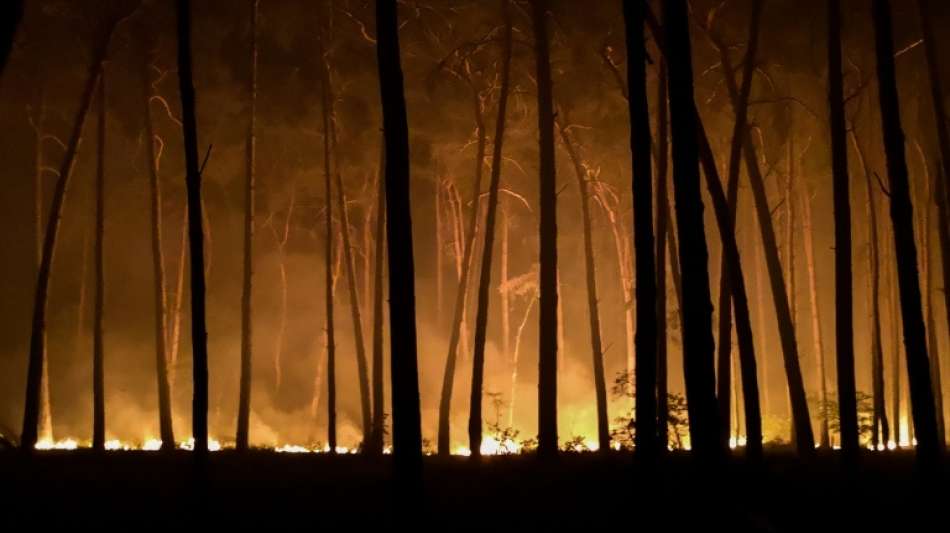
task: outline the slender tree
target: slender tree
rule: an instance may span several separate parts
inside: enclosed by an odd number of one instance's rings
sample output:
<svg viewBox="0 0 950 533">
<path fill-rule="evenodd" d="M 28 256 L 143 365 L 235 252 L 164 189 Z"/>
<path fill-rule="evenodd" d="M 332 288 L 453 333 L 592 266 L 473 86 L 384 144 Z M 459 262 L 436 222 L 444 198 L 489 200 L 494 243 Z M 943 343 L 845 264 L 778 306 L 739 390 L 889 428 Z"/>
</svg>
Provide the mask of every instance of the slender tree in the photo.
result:
<svg viewBox="0 0 950 533">
<path fill-rule="evenodd" d="M 922 310 L 916 247 L 913 224 L 913 208 L 909 192 L 908 175 L 895 72 L 890 2 L 886 0 L 873 0 L 872 9 L 875 32 L 875 46 L 883 138 L 890 186 L 890 213 L 893 227 L 906 357 L 911 399 L 911 408 L 917 442 L 917 457 L 923 464 L 932 465 L 937 461 L 938 447 L 934 395 L 931 383 Z"/>
<path fill-rule="evenodd" d="M 408 481 L 419 481 L 422 467 L 422 449 L 415 312 L 415 292 L 409 186 L 409 145 L 408 126 L 399 49 L 397 5 L 395 0 L 376 0 L 377 53 L 386 151 L 386 207 L 387 247 L 389 251 L 391 364 L 393 423 L 393 445 L 395 464 L 398 474 Z"/>
<path fill-rule="evenodd" d="M 50 277 L 53 266 L 63 208 L 80 144 L 84 124 L 92 103 L 102 73 L 102 64 L 105 59 L 115 30 L 121 19 L 115 19 L 108 22 L 105 30 L 98 38 L 92 54 L 93 60 L 88 67 L 85 84 L 80 103 L 73 120 L 71 133 L 66 147 L 50 207 L 35 290 L 26 385 L 24 413 L 20 442 L 22 449 L 31 452 L 37 441 L 41 409 L 42 385 L 46 356 L 46 328 Z"/>
<path fill-rule="evenodd" d="M 684 369 L 692 450 L 701 456 L 714 457 L 720 453 L 718 409 L 715 394 L 714 344 L 712 334 L 712 310 L 708 272 L 708 252 L 704 231 L 703 208 L 699 185 L 697 131 L 698 125 L 694 102 L 692 64 L 686 0 L 674 0 L 665 3 L 666 54 L 669 66 L 669 93 L 670 101 L 675 207 L 680 240 L 679 245 L 680 256 L 690 258 L 689 267 L 682 263 L 683 275 L 684 318 L 683 331 Z"/>
<path fill-rule="evenodd" d="M 203 203 L 201 199 L 202 178 L 199 166 L 195 93 L 193 80 L 191 46 L 191 4 L 189 0 L 177 0 L 178 71 L 181 101 L 185 156 L 190 258 L 193 383 L 192 426 L 195 453 L 202 459 L 208 452 L 208 362 L 205 293 L 205 267 L 204 256 Z"/>
<path fill-rule="evenodd" d="M 644 24 L 646 2 L 639 1 L 624 1 L 623 9 L 628 66 L 627 70 L 628 106 L 631 127 L 630 146 L 632 161 L 632 191 L 634 210 L 633 230 L 635 253 L 636 287 L 636 312 L 635 355 L 636 363 L 635 384 L 637 395 L 635 413 L 637 423 L 636 448 L 639 456 L 649 459 L 657 454 L 656 401 L 656 381 L 657 317 L 654 303 L 657 297 L 652 214 L 651 138 L 646 80 L 646 58 Z"/>
<path fill-rule="evenodd" d="M 383 272 L 385 248 L 384 236 L 386 215 L 385 206 L 385 183 L 383 173 L 385 166 L 385 147 L 381 141 L 380 152 L 380 163 L 379 174 L 377 178 L 374 263 L 373 276 L 373 321 L 372 344 L 372 377 L 373 423 L 370 450 L 376 453 L 381 453 L 384 445 L 384 406 L 383 361 L 383 323 L 384 317 L 383 302 L 385 289 Z"/>
<path fill-rule="evenodd" d="M 101 71 L 98 89 L 97 152 L 96 190 L 95 243 L 95 296 L 93 342 L 93 433 L 92 448 L 97 451 L 105 451 L 105 409 L 104 386 L 104 306 L 105 284 L 104 255 L 105 231 L 105 166 L 107 129 L 106 120 L 107 110 L 106 75 L 104 66 Z"/>
<path fill-rule="evenodd" d="M 538 111 L 540 168 L 539 172 L 540 190 L 540 218 L 539 233 L 540 249 L 539 292 L 540 296 L 539 313 L 539 352 L 538 451 L 539 455 L 548 457 L 556 455 L 558 448 L 557 419 L 558 307 L 557 252 L 557 228 L 556 215 L 557 201 L 554 141 L 554 115 L 547 22 L 548 0 L 532 0 L 532 23 L 534 31 L 534 47 L 536 62 L 536 77 L 538 89 Z"/>
<path fill-rule="evenodd" d="M 669 413 L 667 400 L 668 388 L 667 274 L 666 250 L 669 232 L 668 193 L 668 150 L 667 79 L 665 59 L 659 58 L 657 70 L 657 124 L 656 143 L 657 149 L 655 202 L 656 207 L 655 220 L 656 239 L 655 243 L 656 309 L 657 343 L 656 381 L 658 452 L 665 453 L 668 447 L 668 427 Z"/>
<path fill-rule="evenodd" d="M 322 99 L 322 117 L 323 139 L 325 204 L 324 209 L 325 221 L 325 300 L 327 365 L 326 369 L 328 389 L 328 441 L 330 453 L 336 453 L 337 445 L 336 378 L 336 350 L 334 309 L 335 277 L 333 273 L 333 226 L 332 163 L 330 106 L 327 101 L 329 97 L 327 83 L 321 83 Z M 325 51 L 322 41 L 324 34 L 321 30 L 318 40 L 322 64 Z"/>
<path fill-rule="evenodd" d="M 259 0 L 251 0 L 250 78 L 248 88 L 250 107 L 246 146 L 244 234 L 242 300 L 241 364 L 240 384 L 236 442 L 237 449 L 242 452 L 248 448 L 252 374 L 253 310 L 252 304 L 253 258 L 253 245 L 255 229 L 255 185 L 256 147 L 256 123 L 258 59 L 258 22 Z"/>
<path fill-rule="evenodd" d="M 840 17 L 840 0 L 830 0 L 827 5 L 828 43 L 829 101 L 833 183 L 835 235 L 834 240 L 835 273 L 836 359 L 841 448 L 847 460 L 856 457 L 858 442 L 856 391 L 854 374 L 852 264 L 849 179 L 846 142 L 841 60 Z"/>
<path fill-rule="evenodd" d="M 811 202 L 811 197 L 807 190 L 807 186 L 803 185 L 800 189 L 800 201 L 802 205 L 804 229 L 803 227 L 808 275 L 811 315 L 811 324 L 814 354 L 816 361 L 816 378 L 820 404 L 823 406 L 827 406 L 827 382 L 825 373 L 826 369 L 824 347 L 821 325 L 820 308 L 819 304 L 814 239 L 814 227 Z M 827 415 L 827 409 L 821 408 L 819 414 L 820 420 L 819 445 L 823 448 L 830 448 L 829 422 Z M 878 334 L 880 325 L 878 321 Z"/>
<path fill-rule="evenodd" d="M 504 23 L 504 39 L 501 72 L 501 82 L 497 115 L 492 154 L 491 173 L 485 227 L 485 234 L 479 276 L 473 358 L 473 369 L 470 400 L 470 413 L 468 429 L 470 449 L 473 457 L 479 457 L 482 439 L 482 406 L 489 295 L 495 227 L 500 183 L 507 102 L 510 84 L 510 69 L 512 50 L 512 24 L 508 0 L 501 0 L 501 10 Z"/>
</svg>

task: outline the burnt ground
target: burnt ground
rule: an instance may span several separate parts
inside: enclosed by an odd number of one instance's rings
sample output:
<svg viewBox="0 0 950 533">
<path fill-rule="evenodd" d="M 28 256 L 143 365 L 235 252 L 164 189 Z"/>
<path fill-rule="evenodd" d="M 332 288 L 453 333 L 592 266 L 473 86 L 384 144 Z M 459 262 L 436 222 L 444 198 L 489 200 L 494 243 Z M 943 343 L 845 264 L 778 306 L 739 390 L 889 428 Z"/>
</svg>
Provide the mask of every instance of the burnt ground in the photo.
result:
<svg viewBox="0 0 950 533">
<path fill-rule="evenodd" d="M 478 465 L 465 458 L 426 458 L 422 499 L 393 482 L 391 458 L 276 453 L 262 450 L 242 454 L 231 451 L 211 453 L 204 483 L 197 477 L 193 457 L 187 452 L 108 452 L 101 456 L 88 451 L 48 451 L 28 457 L 11 450 L 0 453 L 3 523 L 10 524 L 25 519 L 39 526 L 96 524 L 129 530 L 167 525 L 181 527 L 198 512 L 212 530 L 227 526 L 271 528 L 299 524 L 295 529 L 320 529 L 339 522 L 360 526 L 380 520 L 406 521 L 447 530 L 534 530 L 546 523 L 558 529 L 606 530 L 595 526 L 609 520 L 617 530 L 658 531 L 947 531 L 950 485 L 946 472 L 921 475 L 910 452 L 889 452 L 863 455 L 856 475 L 845 476 L 837 456 L 826 452 L 805 463 L 784 452 L 767 453 L 764 468 L 755 471 L 737 459 L 712 472 L 699 469 L 687 454 L 671 454 L 653 478 L 627 454 L 562 454 L 555 463 L 545 463 L 532 456 L 487 457 Z"/>
</svg>

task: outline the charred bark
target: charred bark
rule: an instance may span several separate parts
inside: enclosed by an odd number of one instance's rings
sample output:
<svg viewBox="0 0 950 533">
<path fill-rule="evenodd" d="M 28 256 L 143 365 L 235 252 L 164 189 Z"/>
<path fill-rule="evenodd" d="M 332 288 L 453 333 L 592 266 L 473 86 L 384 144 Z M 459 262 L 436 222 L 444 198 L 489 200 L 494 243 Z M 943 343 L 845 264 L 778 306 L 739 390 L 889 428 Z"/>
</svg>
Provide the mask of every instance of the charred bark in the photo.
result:
<svg viewBox="0 0 950 533">
<path fill-rule="evenodd" d="M 104 66 L 101 71 L 98 89 L 97 152 L 97 163 L 95 195 L 96 199 L 95 237 L 95 293 L 93 339 L 93 430 L 92 449 L 100 452 L 105 450 L 105 410 L 104 387 L 104 307 L 105 285 L 104 251 L 105 233 L 105 167 L 107 130 L 106 119 L 107 109 L 106 94 L 106 77 Z"/>
</svg>

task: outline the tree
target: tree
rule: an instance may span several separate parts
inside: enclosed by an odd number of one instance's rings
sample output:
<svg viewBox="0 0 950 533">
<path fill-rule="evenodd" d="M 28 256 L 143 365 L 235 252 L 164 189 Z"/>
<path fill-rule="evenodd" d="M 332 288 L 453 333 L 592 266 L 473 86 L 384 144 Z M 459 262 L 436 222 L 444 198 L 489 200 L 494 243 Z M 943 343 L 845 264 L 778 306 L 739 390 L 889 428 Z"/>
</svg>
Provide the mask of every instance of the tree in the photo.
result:
<svg viewBox="0 0 950 533">
<path fill-rule="evenodd" d="M 667 171 L 668 167 L 668 147 L 667 76 L 665 59 L 660 58 L 657 70 L 657 94 L 658 110 L 656 139 L 657 153 L 655 202 L 656 206 L 655 221 L 656 240 L 655 244 L 656 306 L 657 345 L 656 380 L 658 451 L 665 454 L 668 447 L 668 430 L 667 426 L 669 417 L 668 403 L 663 400 L 668 394 L 668 359 L 666 253 L 669 230 L 669 201 Z"/>
<path fill-rule="evenodd" d="M 845 134 L 844 103 L 842 84 L 840 24 L 840 0 L 831 0 L 828 4 L 828 41 L 829 101 L 834 204 L 835 282 L 836 368 L 841 426 L 841 447 L 846 460 L 855 458 L 858 449 L 857 408 L 855 401 L 856 388 L 854 376 L 852 266 L 849 177 Z"/>
<path fill-rule="evenodd" d="M 105 168 L 107 128 L 106 121 L 107 107 L 106 76 L 104 66 L 100 73 L 98 92 L 97 149 L 96 196 L 96 209 L 95 226 L 96 230 L 95 247 L 95 296 L 93 342 L 93 433 L 92 448 L 97 451 L 104 451 L 105 439 L 104 359 L 104 312 L 105 278 L 104 264 L 105 218 Z"/>
<path fill-rule="evenodd" d="M 196 110 L 191 51 L 191 6 L 189 0 L 177 0 L 178 68 L 185 154 L 187 204 L 188 212 L 189 246 L 191 290 L 191 308 L 193 364 L 193 384 L 192 427 L 195 452 L 201 460 L 208 453 L 208 360 L 205 297 L 205 266 L 204 257 L 203 204 L 201 198 L 201 171 L 199 167 Z"/>
<path fill-rule="evenodd" d="M 37 441 L 40 412 L 43 369 L 46 363 L 46 327 L 50 278 L 54 260 L 63 208 L 79 148 L 83 128 L 102 74 L 102 63 L 106 58 L 113 35 L 122 18 L 115 18 L 106 23 L 106 29 L 98 38 L 92 54 L 93 60 L 88 67 L 85 84 L 80 103 L 73 120 L 71 133 L 67 144 L 50 208 L 35 291 L 26 386 L 24 413 L 20 443 L 22 450 L 32 451 Z"/>
<path fill-rule="evenodd" d="M 699 185 L 699 177 L 697 131 L 698 127 L 693 94 L 693 77 L 686 0 L 675 0 L 665 3 L 666 40 L 665 45 L 669 71 L 669 96 L 670 102 L 675 208 L 680 240 L 679 245 L 680 257 L 690 258 L 689 266 L 682 264 L 683 276 L 684 316 L 683 333 L 684 367 L 692 449 L 700 456 L 711 458 L 720 453 L 718 412 L 715 394 L 715 374 L 713 364 L 712 310 L 708 272 L 708 252 L 704 233 L 703 208 Z"/>
<path fill-rule="evenodd" d="M 874 0 L 872 6 L 875 34 L 875 46 L 883 138 L 890 186 L 890 214 L 893 227 L 907 367 L 911 399 L 911 408 L 917 442 L 917 457 L 922 464 L 932 465 L 937 461 L 938 447 L 934 394 L 931 385 L 925 332 L 922 310 L 916 247 L 913 224 L 913 209 L 909 192 L 908 175 L 895 72 L 890 2 L 886 0 Z"/>
<path fill-rule="evenodd" d="M 369 449 L 375 453 L 382 453 L 384 442 L 384 419 L 383 348 L 383 327 L 384 313 L 383 309 L 384 287 L 383 267 L 385 250 L 384 243 L 384 237 L 386 213 L 385 207 L 385 183 L 383 173 L 385 166 L 385 147 L 381 141 L 380 152 L 380 163 L 379 174 L 377 178 L 374 263 L 373 276 L 374 281 L 373 292 L 372 372 L 373 423 Z"/>
<path fill-rule="evenodd" d="M 377 54 L 385 140 L 386 211 L 387 245 L 389 252 L 391 364 L 393 424 L 393 452 L 397 474 L 410 483 L 421 482 L 422 450 L 415 313 L 415 288 L 409 189 L 409 136 L 399 49 L 397 5 L 395 0 L 376 0 Z"/>
<path fill-rule="evenodd" d="M 336 453 L 337 445 L 336 376 L 336 350 L 334 308 L 335 278 L 333 274 L 333 226 L 332 217 L 333 211 L 331 149 L 331 121 L 328 89 L 328 83 L 321 83 L 321 106 L 323 141 L 323 161 L 325 206 L 324 204 L 325 242 L 325 288 L 326 342 L 327 360 L 326 367 L 328 390 L 328 441 L 330 453 Z M 320 61 L 323 66 L 324 46 L 322 40 L 325 33 L 321 31 L 317 40 L 321 57 Z M 321 65 L 321 78 L 323 70 Z"/>
<path fill-rule="evenodd" d="M 557 199 L 554 142 L 554 116 L 547 22 L 548 0 L 532 0 L 532 23 L 534 31 L 538 109 L 540 167 L 539 174 L 540 187 L 539 264 L 539 354 L 538 455 L 550 457 L 555 456 L 558 450 L 557 419 L 558 285 L 557 274 L 557 223 L 556 219 Z"/>
<path fill-rule="evenodd" d="M 818 294 L 814 239 L 814 227 L 812 214 L 811 197 L 804 183 L 800 190 L 800 200 L 803 208 L 804 234 L 806 258 L 807 263 L 811 313 L 811 325 L 817 368 L 817 377 L 819 396 L 819 400 L 823 406 L 827 401 L 827 382 L 825 372 L 826 367 L 823 338 L 821 328 L 820 309 Z M 827 416 L 821 411 L 820 421 L 819 445 L 823 448 L 830 448 L 830 439 Z M 878 344 L 880 341 L 880 329 L 879 316 L 876 315 L 878 319 L 876 329 Z M 878 293 L 874 292 L 874 299 Z"/>
<path fill-rule="evenodd" d="M 258 35 L 258 22 L 259 0 L 251 0 L 251 21 L 250 78 L 248 88 L 250 106 L 246 148 L 244 234 L 242 295 L 241 310 L 242 314 L 241 341 L 240 384 L 236 444 L 238 450 L 243 451 L 248 448 L 252 374 L 253 310 L 252 282 L 253 278 L 253 245 L 255 229 L 255 188 L 256 134 Z"/>
<path fill-rule="evenodd" d="M 479 277 L 473 358 L 473 372 L 470 401 L 469 436 L 469 447 L 473 457 L 479 458 L 482 438 L 482 402 L 489 296 L 496 216 L 497 211 L 502 162 L 502 154 L 510 79 L 510 70 L 512 51 L 512 21 L 507 0 L 501 0 L 501 10 L 504 23 L 504 38 L 498 111 L 493 145 L 490 184 L 485 226 L 485 233 Z"/>
</svg>

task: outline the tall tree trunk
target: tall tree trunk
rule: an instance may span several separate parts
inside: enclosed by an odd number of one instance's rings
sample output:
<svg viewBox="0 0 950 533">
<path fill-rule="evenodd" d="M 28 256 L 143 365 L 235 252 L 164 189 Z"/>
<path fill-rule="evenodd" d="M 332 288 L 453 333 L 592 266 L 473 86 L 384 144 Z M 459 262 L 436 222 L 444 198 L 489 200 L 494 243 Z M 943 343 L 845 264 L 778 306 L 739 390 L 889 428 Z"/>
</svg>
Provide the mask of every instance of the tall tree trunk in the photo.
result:
<svg viewBox="0 0 950 533">
<path fill-rule="evenodd" d="M 901 368 L 900 362 L 901 358 L 900 347 L 901 349 L 900 319 L 899 314 L 896 275 L 890 275 L 896 268 L 891 261 L 883 261 L 884 265 L 891 264 L 887 277 L 889 286 L 889 294 L 888 298 L 890 310 L 892 369 L 891 373 L 893 385 L 892 392 L 892 414 L 894 422 L 894 433 L 896 445 L 900 447 L 902 442 L 901 401 L 902 397 Z M 911 425 L 910 419 L 908 415 L 908 430 Z"/>
<path fill-rule="evenodd" d="M 49 284 L 56 248 L 63 207 L 80 144 L 83 127 L 101 76 L 102 63 L 106 57 L 118 20 L 112 20 L 92 53 L 93 60 L 88 68 L 85 86 L 74 120 L 69 140 L 67 144 L 50 208 L 43 244 L 42 259 L 40 263 L 34 299 L 23 423 L 20 441 L 22 449 L 31 452 L 37 441 L 42 404 L 43 392 L 43 377 L 46 364 L 46 330 Z"/>
<path fill-rule="evenodd" d="M 610 439 L 609 419 L 607 409 L 607 391 L 604 370 L 604 357 L 599 312 L 590 206 L 590 198 L 593 193 L 589 177 L 575 145 L 563 121 L 556 116 L 555 123 L 566 151 L 573 165 L 579 189 L 584 245 L 585 273 L 590 332 L 593 376 L 594 377 L 597 430 L 599 450 L 609 451 Z M 643 390 L 651 390 L 656 376 L 651 372 L 651 385 Z M 654 415 L 650 420 L 656 420 Z"/>
<path fill-rule="evenodd" d="M 3 10 L 0 15 L 0 48 L 0 75 L 4 71 L 16 37 L 16 33 L 23 14 L 23 0 L 11 0 L 3 6 Z"/>
<path fill-rule="evenodd" d="M 636 330 L 635 337 L 636 363 L 635 384 L 637 395 L 635 418 L 637 422 L 636 447 L 638 455 L 649 460 L 657 455 L 656 353 L 657 343 L 656 286 L 652 202 L 651 138 L 645 67 L 646 57 L 644 27 L 646 2 L 623 2 L 625 37 L 628 61 L 628 104 L 631 128 L 630 145 L 632 160 L 632 191 L 634 210 L 633 234 L 634 238 L 636 282 Z M 609 435 L 600 437 L 609 444 Z"/>
<path fill-rule="evenodd" d="M 186 169 L 186 184 L 189 226 L 193 368 L 192 428 L 194 441 L 194 452 L 203 460 L 208 450 L 208 360 L 205 297 L 204 232 L 202 228 L 203 220 L 203 207 L 201 197 L 201 172 L 199 168 L 195 93 L 193 79 L 191 49 L 191 5 L 189 0 L 177 0 L 178 69 L 181 97 Z"/>
<path fill-rule="evenodd" d="M 735 228 L 741 158 L 742 140 L 746 134 L 747 126 L 748 102 L 757 52 L 759 30 L 763 1 L 757 0 L 753 3 L 750 21 L 749 38 L 743 63 L 741 84 L 735 108 L 736 116 L 730 144 L 726 198 L 730 223 Z M 725 251 L 721 259 L 720 271 L 719 306 L 719 341 L 717 358 L 719 379 L 717 393 L 721 423 L 720 430 L 724 446 L 728 444 L 730 427 L 729 405 L 732 316 L 732 293 L 730 275 Z M 729 76 L 731 86 L 735 83 L 727 48 L 714 36 L 725 76 Z"/>
<path fill-rule="evenodd" d="M 877 448 L 879 441 L 879 432 L 883 432 L 883 442 L 886 446 L 889 439 L 890 430 L 886 414 L 885 403 L 884 360 L 881 336 L 880 297 L 880 275 L 879 271 L 880 259 L 880 251 L 878 241 L 877 209 L 875 204 L 870 170 L 862 148 L 852 128 L 848 133 L 864 175 L 868 197 L 867 206 L 869 233 L 868 274 L 869 305 L 871 328 L 871 343 L 873 408 L 872 445 Z"/>
<path fill-rule="evenodd" d="M 333 273 L 333 206 L 332 183 L 331 114 L 329 102 L 329 86 L 325 79 L 321 81 L 322 100 L 322 122 L 324 143 L 324 165 L 325 213 L 325 297 L 327 364 L 328 402 L 328 441 L 330 453 L 336 453 L 337 445 L 336 377 L 336 348 L 334 311 L 335 277 Z M 325 32 L 321 31 L 318 42 L 322 65 L 325 52 L 322 40 Z"/>
<path fill-rule="evenodd" d="M 476 94 L 475 110 L 477 145 L 472 207 L 467 229 L 459 229 L 457 243 L 462 242 L 461 262 L 459 266 L 459 282 L 455 300 L 449 347 L 445 365 L 439 407 L 439 420 L 437 442 L 438 454 L 443 455 L 450 454 L 451 418 L 451 407 L 458 354 L 460 350 L 466 354 L 468 343 L 466 321 L 466 305 L 472 261 L 476 242 L 478 221 L 480 213 L 481 184 L 487 140 L 481 100 Z M 461 202 L 457 201 L 457 220 L 461 220 Z"/>
<path fill-rule="evenodd" d="M 105 278 L 104 264 L 105 188 L 105 168 L 107 127 L 106 122 L 107 103 L 106 98 L 106 77 L 104 67 L 100 72 L 98 91 L 97 152 L 96 194 L 95 284 L 95 296 L 93 342 L 93 430 L 92 449 L 98 451 L 105 451 L 105 410 L 104 387 L 104 312 Z"/>
<path fill-rule="evenodd" d="M 162 192 L 159 174 L 159 156 L 155 151 L 156 136 L 150 109 L 155 92 L 149 71 L 153 61 L 153 42 L 148 42 L 147 56 L 143 60 L 141 73 L 144 92 L 144 106 L 143 113 L 146 131 L 146 151 L 151 192 L 151 223 L 152 267 L 154 282 L 154 304 L 156 371 L 159 414 L 159 426 L 162 450 L 174 449 L 175 445 L 172 417 L 169 365 L 166 298 L 166 277 L 162 244 L 163 236 Z"/>
<path fill-rule="evenodd" d="M 759 328 L 759 350 L 762 355 L 761 359 L 762 411 L 767 416 L 770 412 L 770 403 L 768 362 L 770 353 L 770 346 L 768 342 L 768 336 L 765 331 L 767 322 L 765 317 L 766 297 L 764 292 L 765 284 L 764 246 L 753 247 L 756 264 L 755 268 L 756 276 L 756 299 L 757 317 Z M 750 224 L 754 224 L 754 214 L 750 218 Z"/>
<path fill-rule="evenodd" d="M 704 232 L 703 207 L 699 184 L 698 148 L 697 143 L 698 118 L 694 102 L 692 64 L 686 0 L 675 0 L 665 3 L 666 51 L 669 68 L 669 82 L 675 204 L 680 241 L 679 246 L 680 256 L 690 258 L 690 268 L 683 267 L 684 324 L 683 329 L 684 370 L 686 385 L 691 445 L 696 454 L 708 459 L 720 455 L 718 410 L 715 393 L 714 343 L 712 335 L 712 310 L 708 272 L 708 252 Z"/>
<path fill-rule="evenodd" d="M 539 314 L 538 453 L 542 456 L 551 457 L 557 455 L 558 445 L 557 417 L 558 305 L 558 284 L 557 225 L 556 216 L 557 200 L 554 143 L 554 114 L 547 23 L 548 0 L 532 0 L 532 20 L 535 42 L 536 75 L 538 90 L 538 115 L 540 166 L 539 173 L 540 189 L 540 221 L 539 230 L 540 252 L 539 290 L 540 296 Z"/>
<path fill-rule="evenodd" d="M 511 392 L 511 397 L 509 407 L 508 426 L 513 428 L 518 378 L 518 365 L 522 335 L 527 324 L 531 312 L 538 297 L 537 290 L 535 290 L 530 297 L 521 321 L 516 331 L 512 357 Z"/>
<path fill-rule="evenodd" d="M 253 270 L 253 245 L 255 229 L 255 185 L 257 81 L 258 48 L 257 40 L 259 0 L 251 0 L 251 44 L 250 65 L 251 75 L 248 87 L 250 107 L 246 147 L 244 235 L 242 298 L 241 309 L 242 313 L 240 383 L 236 438 L 236 446 L 239 451 L 248 449 L 252 374 L 253 322 L 253 296 L 252 292 Z"/>
<path fill-rule="evenodd" d="M 830 0 L 828 4 L 827 20 L 828 28 L 828 52 L 830 126 L 834 204 L 835 294 L 836 360 L 841 446 L 846 461 L 855 460 L 858 449 L 858 428 L 855 379 L 854 374 L 852 266 L 850 190 L 845 132 L 844 103 L 841 61 L 840 12 L 840 0 Z"/>
<path fill-rule="evenodd" d="M 394 460 L 398 475 L 407 481 L 421 483 L 422 448 L 415 312 L 415 288 L 409 186 L 409 140 L 402 71 L 400 66 L 397 10 L 395 0 L 376 0 L 376 19 L 378 36 L 377 51 L 386 151 L 386 207 L 387 245 L 389 252 L 391 358 Z"/>
<path fill-rule="evenodd" d="M 180 348 L 182 311 L 184 302 L 184 283 L 186 271 L 187 245 L 187 227 L 188 213 L 187 206 L 183 207 L 179 244 L 179 253 L 177 269 L 177 276 L 174 307 L 169 327 L 171 331 L 169 340 L 168 375 L 170 398 L 173 394 L 177 372 L 178 354 Z"/>
<path fill-rule="evenodd" d="M 890 3 L 886 0 L 873 0 L 873 7 L 877 67 L 883 138 L 890 184 L 890 212 L 895 235 L 895 255 L 897 263 L 912 413 L 917 441 L 917 456 L 923 465 L 935 465 L 938 453 L 938 441 L 933 390 L 931 386 L 925 331 L 922 312 L 916 247 L 913 224 L 913 209 L 909 192 L 908 176 L 895 73 Z"/>
<path fill-rule="evenodd" d="M 493 140 L 491 171 L 485 226 L 485 232 L 479 277 L 473 356 L 473 369 L 470 400 L 470 414 L 468 427 L 469 447 L 474 458 L 479 457 L 482 438 L 482 404 L 489 296 L 496 219 L 502 162 L 502 154 L 510 79 L 510 68 L 512 52 L 512 26 L 508 0 L 501 0 L 501 11 L 505 27 L 501 74 L 501 82 L 495 132 Z M 609 433 L 606 440 L 609 447 Z"/>
<path fill-rule="evenodd" d="M 668 194 L 668 155 L 667 76 L 665 59 L 659 58 L 657 78 L 657 123 L 656 144 L 657 148 L 655 206 L 656 204 L 655 223 L 656 239 L 655 243 L 656 309 L 657 342 L 656 355 L 656 385 L 658 452 L 663 453 L 667 452 L 669 442 L 668 431 L 669 414 L 667 401 L 668 391 L 668 356 L 666 251 L 669 231 Z"/>
<path fill-rule="evenodd" d="M 373 318 L 372 351 L 373 424 L 370 451 L 376 453 L 382 453 L 384 445 L 384 433 L 385 407 L 383 376 L 383 325 L 384 315 L 383 304 L 385 287 L 383 272 L 385 248 L 383 234 L 385 227 L 386 212 L 383 169 L 385 168 L 385 155 L 384 146 L 381 141 L 379 174 L 377 178 L 376 205 L 374 262 L 373 277 Z"/>
<path fill-rule="evenodd" d="M 796 218 L 794 196 L 794 177 L 795 172 L 794 151 L 794 129 L 791 128 L 786 146 L 786 179 L 784 195 L 785 213 L 785 255 L 786 289 L 788 294 L 791 322 L 797 325 L 797 296 L 795 260 L 795 230 L 794 226 Z M 796 430 L 792 413 L 791 397 L 789 393 L 788 397 L 789 414 L 792 421 L 790 428 L 791 441 L 795 440 Z"/>
<path fill-rule="evenodd" d="M 820 421 L 819 446 L 823 448 L 830 448 L 829 422 L 826 415 L 827 397 L 827 388 L 824 346 L 821 328 L 820 307 L 817 279 L 814 237 L 814 227 L 812 214 L 811 199 L 804 183 L 800 190 L 800 200 L 802 204 L 806 261 L 807 265 L 811 314 L 811 323 L 814 353 L 817 368 L 816 377 L 819 400 L 822 407 L 819 411 Z M 880 334 L 880 325 L 878 320 L 876 333 Z"/>
</svg>

